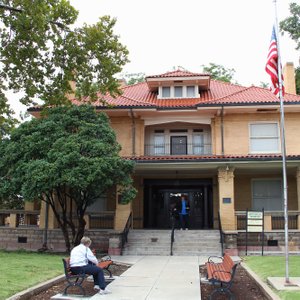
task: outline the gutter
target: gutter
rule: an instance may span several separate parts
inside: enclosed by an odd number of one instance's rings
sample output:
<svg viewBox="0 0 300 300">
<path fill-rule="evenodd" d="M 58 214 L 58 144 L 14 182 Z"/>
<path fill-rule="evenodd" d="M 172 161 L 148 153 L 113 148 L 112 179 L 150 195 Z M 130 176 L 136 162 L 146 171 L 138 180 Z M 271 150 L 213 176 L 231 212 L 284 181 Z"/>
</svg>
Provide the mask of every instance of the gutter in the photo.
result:
<svg viewBox="0 0 300 300">
<path fill-rule="evenodd" d="M 221 152 L 224 157 L 224 107 L 222 104 L 221 111 Z"/>
</svg>

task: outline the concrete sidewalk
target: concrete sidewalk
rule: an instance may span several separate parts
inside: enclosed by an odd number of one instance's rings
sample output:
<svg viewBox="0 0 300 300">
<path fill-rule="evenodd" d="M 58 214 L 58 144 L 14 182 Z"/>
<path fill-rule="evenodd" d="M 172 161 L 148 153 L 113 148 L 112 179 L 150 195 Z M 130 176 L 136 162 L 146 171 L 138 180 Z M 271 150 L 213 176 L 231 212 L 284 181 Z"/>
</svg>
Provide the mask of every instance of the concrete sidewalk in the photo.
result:
<svg viewBox="0 0 300 300">
<path fill-rule="evenodd" d="M 200 288 L 200 282 L 199 265 L 204 263 L 208 257 L 188 256 L 190 257 L 180 256 L 116 256 L 111 258 L 117 262 L 129 263 L 133 265 L 119 277 L 108 286 L 112 293 L 108 295 L 99 295 L 97 294 L 90 298 L 92 300 L 99 300 L 103 299 L 112 300 L 155 300 L 182 299 L 197 300 L 201 299 Z"/>
</svg>

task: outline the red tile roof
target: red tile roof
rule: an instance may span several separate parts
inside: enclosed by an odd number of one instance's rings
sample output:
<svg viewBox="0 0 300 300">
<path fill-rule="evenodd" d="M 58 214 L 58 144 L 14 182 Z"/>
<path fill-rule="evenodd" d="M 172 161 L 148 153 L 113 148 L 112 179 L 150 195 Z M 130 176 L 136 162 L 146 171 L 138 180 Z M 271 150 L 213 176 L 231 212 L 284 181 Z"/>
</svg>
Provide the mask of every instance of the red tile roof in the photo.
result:
<svg viewBox="0 0 300 300">
<path fill-rule="evenodd" d="M 208 76 L 211 74 L 205 73 L 196 73 L 190 72 L 186 70 L 178 70 L 180 69 L 162 74 L 157 75 L 147 76 L 146 79 L 149 78 L 160 78 L 177 77 L 189 77 L 204 76 Z"/>
<path fill-rule="evenodd" d="M 117 108 L 130 107 L 139 107 L 163 109 L 164 108 L 188 108 L 200 106 L 221 105 L 239 105 L 256 104 L 279 103 L 279 99 L 276 97 L 267 89 L 254 86 L 247 87 L 215 80 L 210 80 L 210 87 L 208 90 L 200 91 L 200 97 L 196 98 L 157 99 L 157 92 L 152 92 L 150 91 L 146 82 L 138 83 L 133 85 L 122 87 L 122 95 L 115 98 L 109 95 L 99 95 L 99 100 L 92 104 L 96 106 L 107 107 L 112 106 Z M 159 75 L 149 76 L 146 78 L 184 77 L 207 75 L 207 74 L 192 73 L 187 71 L 175 70 L 177 71 L 169 72 Z M 284 101 L 287 103 L 300 103 L 300 95 L 285 94 Z M 78 104 L 78 101 L 74 99 L 73 103 Z"/>
</svg>

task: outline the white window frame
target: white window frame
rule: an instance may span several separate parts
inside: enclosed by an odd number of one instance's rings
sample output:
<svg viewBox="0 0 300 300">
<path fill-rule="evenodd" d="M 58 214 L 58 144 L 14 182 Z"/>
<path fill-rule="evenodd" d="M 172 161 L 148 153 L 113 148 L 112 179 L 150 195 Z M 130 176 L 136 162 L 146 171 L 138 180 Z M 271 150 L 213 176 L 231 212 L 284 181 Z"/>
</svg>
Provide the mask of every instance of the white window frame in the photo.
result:
<svg viewBox="0 0 300 300">
<path fill-rule="evenodd" d="M 189 85 L 191 86 L 186 86 L 186 97 L 189 98 L 194 98 L 196 94 L 196 90 L 195 87 L 197 86 Z M 188 88 L 193 88 L 193 96 L 189 96 L 188 93 Z"/>
<path fill-rule="evenodd" d="M 192 134 L 192 154 L 195 155 L 203 155 L 205 152 L 205 136 L 204 132 L 196 132 Z M 202 143 L 198 144 L 200 145 L 195 144 L 195 141 L 196 137 L 200 137 Z M 201 151 L 196 151 L 194 150 L 198 149 Z"/>
<path fill-rule="evenodd" d="M 199 92 L 198 91 L 198 86 L 194 85 L 173 85 L 175 86 L 159 86 L 158 90 L 158 94 L 157 98 L 160 99 L 174 99 L 191 98 L 199 98 L 200 96 Z M 175 87 L 182 87 L 182 97 L 175 97 Z M 162 94 L 163 87 L 165 88 L 168 87 L 170 88 L 170 97 L 163 97 L 163 92 Z M 192 97 L 187 95 L 187 87 L 191 87 L 193 86 L 194 88 L 194 96 Z"/>
<path fill-rule="evenodd" d="M 170 98 L 171 94 L 171 87 L 169 86 L 165 86 L 161 87 L 161 94 L 162 98 Z M 163 96 L 163 90 L 165 89 L 168 88 L 169 90 L 170 96 L 168 97 Z"/>
<path fill-rule="evenodd" d="M 164 133 L 155 133 L 153 139 L 154 139 L 153 150 L 153 155 L 158 156 L 162 155 L 166 155 L 165 150 L 166 152 L 166 137 Z M 156 137 L 164 138 L 163 139 L 163 144 L 157 144 L 155 143 Z"/>
<path fill-rule="evenodd" d="M 280 178 L 253 178 L 251 181 L 251 204 L 253 209 L 255 209 L 254 204 L 255 199 L 254 198 L 254 182 L 263 181 L 279 181 L 280 183 L 281 188 L 281 192 L 282 192 L 283 192 L 283 188 L 282 179 Z M 265 211 L 282 211 L 283 209 L 283 197 L 282 193 L 281 193 L 280 197 L 281 201 L 281 207 L 279 209 L 275 210 L 269 210 L 265 209 Z"/>
<path fill-rule="evenodd" d="M 253 122 L 249 123 L 249 129 L 248 127 L 249 135 L 249 153 L 252 154 L 271 153 L 279 153 L 281 152 L 280 145 L 280 136 L 279 123 L 277 122 L 267 121 L 265 122 Z M 252 137 L 251 134 L 251 126 L 254 125 L 266 125 L 268 124 L 272 124 L 276 125 L 277 129 L 277 136 L 271 137 Z M 263 151 L 265 150 L 257 151 L 252 150 L 252 140 L 257 139 L 274 139 L 276 138 L 277 140 L 277 149 L 269 150 Z"/>
</svg>

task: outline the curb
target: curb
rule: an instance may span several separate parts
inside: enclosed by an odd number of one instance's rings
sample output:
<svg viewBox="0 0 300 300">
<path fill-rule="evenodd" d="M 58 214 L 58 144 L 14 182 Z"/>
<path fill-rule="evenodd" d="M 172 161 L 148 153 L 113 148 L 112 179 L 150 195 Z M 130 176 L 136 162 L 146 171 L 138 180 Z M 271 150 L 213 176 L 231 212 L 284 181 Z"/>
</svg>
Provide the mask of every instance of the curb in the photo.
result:
<svg viewBox="0 0 300 300">
<path fill-rule="evenodd" d="M 245 269 L 249 276 L 253 278 L 261 288 L 265 296 L 270 300 L 279 300 L 281 299 L 266 283 L 262 281 L 260 277 L 249 268 L 246 264 L 241 262 L 241 266 Z"/>
<path fill-rule="evenodd" d="M 64 280 L 65 280 L 65 275 L 60 275 L 47 281 L 36 285 L 32 287 L 18 293 L 5 300 L 26 300 L 35 295 L 51 287 L 51 286 L 61 282 Z"/>
</svg>

